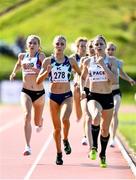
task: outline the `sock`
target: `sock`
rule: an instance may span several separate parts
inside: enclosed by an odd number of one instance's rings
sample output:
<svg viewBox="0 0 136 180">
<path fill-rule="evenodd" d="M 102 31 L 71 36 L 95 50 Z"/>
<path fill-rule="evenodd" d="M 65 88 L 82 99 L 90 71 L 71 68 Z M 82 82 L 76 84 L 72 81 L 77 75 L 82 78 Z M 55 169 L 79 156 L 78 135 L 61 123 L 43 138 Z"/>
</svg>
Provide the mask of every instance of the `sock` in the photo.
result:
<svg viewBox="0 0 136 180">
<path fill-rule="evenodd" d="M 58 153 L 57 152 L 57 157 L 62 158 L 62 152 Z"/>
<path fill-rule="evenodd" d="M 101 148 L 100 157 L 104 157 L 103 156 L 105 157 L 107 145 L 109 140 L 110 134 L 106 137 L 101 136 L 103 135 L 100 136 Z"/>
<path fill-rule="evenodd" d="M 98 143 L 97 142 L 100 129 L 100 125 L 96 126 L 92 125 L 92 132 L 93 144 L 93 148 L 94 146 L 97 150 L 98 147 Z"/>
</svg>

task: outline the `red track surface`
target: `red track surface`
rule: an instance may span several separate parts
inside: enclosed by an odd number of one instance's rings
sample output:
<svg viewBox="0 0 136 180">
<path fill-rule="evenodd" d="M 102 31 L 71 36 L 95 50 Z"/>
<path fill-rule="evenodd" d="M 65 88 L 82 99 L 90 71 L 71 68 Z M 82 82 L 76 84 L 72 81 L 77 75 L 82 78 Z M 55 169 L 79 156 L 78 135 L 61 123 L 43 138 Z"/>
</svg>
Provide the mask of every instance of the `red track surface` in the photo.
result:
<svg viewBox="0 0 136 180">
<path fill-rule="evenodd" d="M 64 166 L 57 166 L 55 163 L 56 154 L 56 150 L 54 141 L 52 137 L 52 123 L 50 118 L 48 106 L 45 106 L 44 117 L 45 120 L 44 125 L 44 129 L 40 133 L 36 133 L 34 125 L 33 124 L 32 140 L 31 138 L 32 155 L 27 157 L 22 155 L 24 148 L 25 143 L 24 139 L 23 124 L 23 114 L 19 105 L 9 106 L 0 106 L 0 179 L 47 179 L 45 180 L 52 179 L 85 179 L 135 179 L 127 163 L 124 159 L 122 155 L 117 146 L 113 148 L 108 147 L 107 152 L 107 156 L 108 168 L 103 169 L 99 167 L 99 158 L 95 161 L 90 160 L 87 156 L 88 152 L 88 146 L 81 146 L 82 130 L 82 122 L 76 123 L 74 112 L 71 116 L 71 126 L 69 139 L 72 147 L 72 151 L 71 155 L 65 155 L 64 151 L 63 153 Z"/>
</svg>

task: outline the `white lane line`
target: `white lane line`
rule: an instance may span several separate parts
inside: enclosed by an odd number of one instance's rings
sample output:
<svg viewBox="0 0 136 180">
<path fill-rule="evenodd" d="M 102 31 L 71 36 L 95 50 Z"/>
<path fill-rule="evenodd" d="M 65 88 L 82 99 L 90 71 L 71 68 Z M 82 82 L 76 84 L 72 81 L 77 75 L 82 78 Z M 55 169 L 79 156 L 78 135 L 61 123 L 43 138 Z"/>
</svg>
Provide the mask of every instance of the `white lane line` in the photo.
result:
<svg viewBox="0 0 136 180">
<path fill-rule="evenodd" d="M 129 167 L 130 165 L 131 170 L 136 178 L 136 166 L 131 159 L 128 154 L 124 147 L 120 141 L 119 138 L 115 137 L 117 138 L 115 139 L 123 156 L 128 163 Z"/>
<path fill-rule="evenodd" d="M 18 124 L 22 121 L 22 118 L 16 118 L 18 119 L 11 122 L 7 123 L 4 125 L 0 126 L 0 133 L 1 133 L 14 126 Z"/>
<path fill-rule="evenodd" d="M 33 164 L 24 178 L 24 180 L 29 180 L 29 179 L 31 176 L 34 170 L 42 157 L 44 153 L 47 149 L 50 143 L 53 138 L 52 134 L 54 133 L 52 131 L 48 138 L 45 142 L 45 143 L 37 157 Z"/>
</svg>

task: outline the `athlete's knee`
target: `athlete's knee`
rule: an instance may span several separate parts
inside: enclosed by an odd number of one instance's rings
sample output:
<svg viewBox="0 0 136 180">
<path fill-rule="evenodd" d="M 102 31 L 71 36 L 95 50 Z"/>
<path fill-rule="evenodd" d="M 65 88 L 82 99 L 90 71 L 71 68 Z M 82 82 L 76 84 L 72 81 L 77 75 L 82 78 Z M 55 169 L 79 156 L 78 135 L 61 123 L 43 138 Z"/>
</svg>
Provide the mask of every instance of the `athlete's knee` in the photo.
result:
<svg viewBox="0 0 136 180">
<path fill-rule="evenodd" d="M 80 87 L 78 85 L 76 88 L 77 93 L 80 93 Z"/>
<path fill-rule="evenodd" d="M 31 113 L 27 112 L 24 114 L 25 123 L 30 123 L 31 119 Z"/>
<path fill-rule="evenodd" d="M 113 115 L 115 117 L 119 116 L 118 115 L 118 111 L 115 109 L 114 108 Z"/>
<path fill-rule="evenodd" d="M 60 134 L 61 130 L 61 127 L 56 127 L 54 130 L 54 134 L 56 135 Z"/>
<path fill-rule="evenodd" d="M 64 127 L 66 124 L 66 126 L 70 125 L 70 123 L 69 118 L 63 118 L 62 120 Z"/>
<path fill-rule="evenodd" d="M 94 117 L 93 115 L 92 124 L 97 125 L 101 124 L 100 123 L 101 115 L 99 111 Z"/>
<path fill-rule="evenodd" d="M 107 137 L 109 133 L 109 128 L 107 127 L 101 127 L 101 134 L 103 137 Z"/>
<path fill-rule="evenodd" d="M 72 107 L 69 107 L 66 111 L 62 117 L 62 121 L 64 121 L 70 118 L 70 116 L 72 112 Z"/>
<path fill-rule="evenodd" d="M 76 96 L 76 97 L 80 95 L 80 89 L 77 85 L 75 88 L 74 86 L 74 96 Z"/>
</svg>

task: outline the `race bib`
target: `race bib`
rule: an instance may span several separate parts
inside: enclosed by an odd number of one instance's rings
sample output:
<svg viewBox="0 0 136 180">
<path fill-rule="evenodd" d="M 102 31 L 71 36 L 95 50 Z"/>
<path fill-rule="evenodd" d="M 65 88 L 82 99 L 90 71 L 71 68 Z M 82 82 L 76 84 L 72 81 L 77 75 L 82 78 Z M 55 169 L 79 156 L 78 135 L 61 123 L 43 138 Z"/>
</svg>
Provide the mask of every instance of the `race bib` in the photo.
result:
<svg viewBox="0 0 136 180">
<path fill-rule="evenodd" d="M 53 67 L 51 71 L 52 81 L 55 82 L 68 82 L 69 81 L 68 78 L 68 71 L 66 67 L 64 66 L 56 66 L 54 67 Z"/>
<path fill-rule="evenodd" d="M 23 72 L 26 74 L 36 74 L 36 72 L 31 68 L 35 68 L 36 70 L 37 67 L 37 63 L 36 65 L 37 61 L 37 58 L 35 57 L 33 58 L 29 59 L 31 58 L 25 58 L 22 63 Z"/>
<path fill-rule="evenodd" d="M 105 72 L 101 66 L 94 64 L 96 65 L 92 65 L 91 63 L 91 67 L 89 69 L 89 76 L 90 80 L 94 82 L 103 81 L 108 81 L 107 77 Z"/>
</svg>

